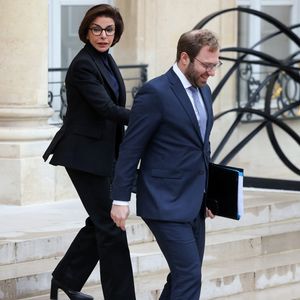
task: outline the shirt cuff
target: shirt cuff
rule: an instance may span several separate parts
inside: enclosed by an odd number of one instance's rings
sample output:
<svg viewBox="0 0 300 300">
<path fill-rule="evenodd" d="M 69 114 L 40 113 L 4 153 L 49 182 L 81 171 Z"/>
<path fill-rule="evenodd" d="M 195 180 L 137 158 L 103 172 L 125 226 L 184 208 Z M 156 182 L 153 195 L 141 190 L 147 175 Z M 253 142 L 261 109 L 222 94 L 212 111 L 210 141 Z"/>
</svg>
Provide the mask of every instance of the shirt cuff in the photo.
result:
<svg viewBox="0 0 300 300">
<path fill-rule="evenodd" d="M 127 201 L 125 201 L 113 200 L 113 205 L 114 205 L 129 206 L 129 202 Z"/>
</svg>

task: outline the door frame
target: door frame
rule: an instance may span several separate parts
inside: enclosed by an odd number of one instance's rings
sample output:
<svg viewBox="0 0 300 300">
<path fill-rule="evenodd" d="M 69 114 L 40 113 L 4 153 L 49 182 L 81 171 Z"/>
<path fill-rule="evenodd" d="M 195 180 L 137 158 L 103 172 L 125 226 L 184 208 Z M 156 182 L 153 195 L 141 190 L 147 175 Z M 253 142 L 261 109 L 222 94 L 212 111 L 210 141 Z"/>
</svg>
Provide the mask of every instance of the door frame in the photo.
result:
<svg viewBox="0 0 300 300">
<path fill-rule="evenodd" d="M 62 6 L 91 6 L 99 4 L 99 0 L 48 0 L 48 68 L 61 68 L 61 12 Z M 102 3 L 113 4 L 114 0 L 107 0 L 105 1 L 101 1 Z"/>
</svg>

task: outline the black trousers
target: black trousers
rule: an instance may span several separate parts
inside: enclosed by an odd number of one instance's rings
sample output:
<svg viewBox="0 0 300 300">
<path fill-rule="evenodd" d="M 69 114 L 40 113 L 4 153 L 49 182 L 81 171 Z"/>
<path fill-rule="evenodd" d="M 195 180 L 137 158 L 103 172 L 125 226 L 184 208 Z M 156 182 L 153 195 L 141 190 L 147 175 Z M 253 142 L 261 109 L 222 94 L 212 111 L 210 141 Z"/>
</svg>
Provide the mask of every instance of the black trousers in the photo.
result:
<svg viewBox="0 0 300 300">
<path fill-rule="evenodd" d="M 104 298 L 107 300 L 135 300 L 135 296 L 132 267 L 130 257 L 127 240 L 126 232 L 121 230 L 115 225 L 110 216 L 112 201 L 110 197 L 110 177 L 103 177 L 72 169 L 67 168 L 68 173 L 89 216 L 86 220 L 86 224 L 79 232 L 71 244 L 65 255 L 55 269 L 52 276 L 64 286 L 75 291 L 80 291 L 100 259 L 100 274 Z"/>
</svg>

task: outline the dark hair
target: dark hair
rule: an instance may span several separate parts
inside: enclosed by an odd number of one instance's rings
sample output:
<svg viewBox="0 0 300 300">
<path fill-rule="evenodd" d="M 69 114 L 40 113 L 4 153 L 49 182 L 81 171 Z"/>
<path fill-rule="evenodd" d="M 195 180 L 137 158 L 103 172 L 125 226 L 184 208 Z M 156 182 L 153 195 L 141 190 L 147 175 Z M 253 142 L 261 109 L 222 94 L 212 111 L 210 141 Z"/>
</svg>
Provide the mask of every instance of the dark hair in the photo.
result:
<svg viewBox="0 0 300 300">
<path fill-rule="evenodd" d="M 102 4 L 94 6 L 87 11 L 79 27 L 79 32 L 78 30 L 80 40 L 85 43 L 89 42 L 88 41 L 86 37 L 91 23 L 98 17 L 105 16 L 113 19 L 115 23 L 115 34 L 112 46 L 116 44 L 120 39 L 124 29 L 124 25 L 122 17 L 117 8 L 111 6 L 107 4 Z"/>
<path fill-rule="evenodd" d="M 210 31 L 206 29 L 200 29 L 198 30 L 193 30 L 185 33 L 181 35 L 178 42 L 177 49 L 177 55 L 176 59 L 177 63 L 180 59 L 180 56 L 182 52 L 186 52 L 190 58 L 192 63 L 199 52 L 204 46 L 209 46 L 210 51 L 215 51 L 219 49 L 220 47 L 217 37 Z"/>
</svg>

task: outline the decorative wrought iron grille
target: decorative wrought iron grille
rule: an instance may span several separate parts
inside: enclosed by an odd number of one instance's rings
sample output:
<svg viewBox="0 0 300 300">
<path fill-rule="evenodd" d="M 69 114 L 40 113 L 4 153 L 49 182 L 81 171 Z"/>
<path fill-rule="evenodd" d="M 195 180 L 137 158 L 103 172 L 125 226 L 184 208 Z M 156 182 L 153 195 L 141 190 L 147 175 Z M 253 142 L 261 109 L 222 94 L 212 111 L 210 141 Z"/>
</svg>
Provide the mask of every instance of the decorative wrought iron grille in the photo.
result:
<svg viewBox="0 0 300 300">
<path fill-rule="evenodd" d="M 66 90 L 64 83 L 65 76 L 68 69 L 66 68 L 49 68 L 48 71 L 49 76 L 48 87 L 48 103 L 50 107 L 52 107 L 55 113 L 51 121 L 52 124 L 61 125 L 64 114 L 65 115 L 67 107 Z M 138 90 L 147 80 L 147 64 L 140 64 L 138 65 L 120 65 L 119 68 L 123 76 L 126 88 L 127 97 L 126 106 L 131 107 L 134 95 L 136 94 Z"/>
<path fill-rule="evenodd" d="M 218 95 L 230 77 L 236 74 L 238 75 L 237 85 L 238 107 L 220 113 L 215 116 L 216 120 L 230 113 L 236 113 L 235 119 L 212 155 L 212 160 L 215 161 L 219 158 L 221 164 L 227 164 L 236 156 L 238 152 L 264 128 L 266 128 L 269 139 L 279 159 L 292 171 L 300 176 L 300 168 L 291 161 L 284 153 L 284 145 L 280 145 L 275 135 L 273 126 L 275 125 L 284 130 L 287 135 L 296 142 L 299 147 L 300 143 L 300 135 L 285 121 L 292 118 L 299 118 L 300 112 L 300 58 L 299 60 L 300 51 L 290 54 L 284 59 L 279 59 L 261 51 L 255 50 L 256 46 L 266 42 L 276 36 L 281 34 L 285 35 L 300 48 L 300 38 L 292 30 L 300 26 L 299 24 L 288 27 L 270 15 L 259 11 L 243 7 L 236 7 L 215 12 L 200 21 L 193 29 L 199 29 L 203 27 L 211 20 L 223 14 L 235 11 L 254 15 L 273 25 L 277 30 L 260 40 L 250 47 L 230 47 L 221 49 L 221 59 L 224 61 L 231 61 L 232 65 L 216 87 L 213 92 L 213 101 L 215 101 Z M 221 159 L 219 157 L 226 144 L 236 128 L 241 122 L 256 121 L 258 126 L 253 130 L 235 146 L 231 150 L 226 156 Z M 255 65 L 262 66 L 269 71 L 263 76 L 255 76 L 253 69 Z M 251 181 L 251 178 L 247 181 L 258 184 L 263 181 L 265 184 L 274 188 L 281 186 L 278 181 L 274 180 L 275 184 L 268 185 L 267 178 L 261 178 L 261 182 L 255 178 Z M 290 185 L 300 191 L 300 182 L 285 181 L 285 186 Z M 227 53 L 236 53 L 236 58 L 226 56 Z M 240 88 L 243 84 L 244 89 Z M 242 89 L 244 93 L 242 96 Z"/>
</svg>

